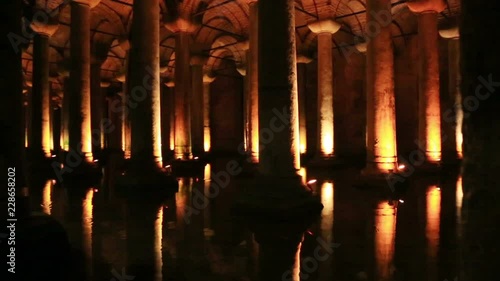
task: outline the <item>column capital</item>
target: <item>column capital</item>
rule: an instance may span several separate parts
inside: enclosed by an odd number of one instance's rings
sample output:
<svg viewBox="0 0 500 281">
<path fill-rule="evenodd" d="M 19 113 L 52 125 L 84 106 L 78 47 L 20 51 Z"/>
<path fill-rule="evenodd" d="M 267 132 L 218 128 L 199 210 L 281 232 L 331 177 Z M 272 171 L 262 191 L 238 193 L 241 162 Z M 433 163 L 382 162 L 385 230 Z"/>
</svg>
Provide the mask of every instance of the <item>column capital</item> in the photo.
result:
<svg viewBox="0 0 500 281">
<path fill-rule="evenodd" d="M 44 18 L 46 20 L 42 22 L 35 19 L 30 24 L 31 29 L 36 33 L 40 35 L 45 35 L 43 36 L 51 37 L 58 29 L 59 25 L 58 16 L 53 17 L 49 17 L 52 16 L 41 10 L 36 11 L 39 12 L 45 13 L 48 18 Z M 43 18 L 44 17 L 37 17 L 39 18 Z"/>
<path fill-rule="evenodd" d="M 424 13 L 429 13 L 431 12 L 440 13 L 445 10 L 446 6 L 446 4 L 444 0 L 414 0 L 406 2 L 406 3 L 410 11 L 417 14 Z"/>
<path fill-rule="evenodd" d="M 216 77 L 209 74 L 204 74 L 203 77 L 203 82 L 204 84 L 208 84 L 212 83 L 215 79 Z"/>
<path fill-rule="evenodd" d="M 127 52 L 130 48 L 130 42 L 127 38 L 121 37 L 114 39 L 111 46 L 113 47 L 117 47 L 121 48 L 124 52 Z"/>
<path fill-rule="evenodd" d="M 164 82 L 164 84 L 166 87 L 171 88 L 175 87 L 175 83 L 174 80 L 171 80 Z"/>
<path fill-rule="evenodd" d="M 236 69 L 240 75 L 245 76 L 246 76 L 247 72 L 247 69 L 246 64 L 240 64 L 236 66 Z"/>
<path fill-rule="evenodd" d="M 93 8 L 97 6 L 101 1 L 102 0 L 72 0 L 72 3 L 76 3 L 84 5 L 88 5 L 91 8 Z"/>
<path fill-rule="evenodd" d="M 332 20 L 333 19 L 325 19 L 314 22 L 308 23 L 308 26 L 310 30 L 314 33 L 318 34 L 323 33 L 328 33 L 333 34 L 337 32 L 341 27 L 341 24 Z"/>
<path fill-rule="evenodd" d="M 440 36 L 446 39 L 458 39 L 460 36 L 460 32 L 458 27 L 454 27 L 452 28 L 439 30 L 439 32 Z"/>
<path fill-rule="evenodd" d="M 101 81 L 100 83 L 100 87 L 102 88 L 106 88 L 110 87 L 111 83 L 108 81 Z"/>
<path fill-rule="evenodd" d="M 199 25 L 195 23 L 188 19 L 187 19 L 179 17 L 175 19 L 164 23 L 164 26 L 169 30 L 175 33 L 182 32 L 191 33 L 195 31 L 199 26 Z"/>
<path fill-rule="evenodd" d="M 359 43 L 355 45 L 355 47 L 358 51 L 362 53 L 366 53 L 367 49 L 367 43 L 365 42 L 361 43 Z"/>
<path fill-rule="evenodd" d="M 306 64 L 310 63 L 313 59 L 310 57 L 303 54 L 297 54 L 296 59 L 296 63 L 299 64 L 301 63 Z"/>
<path fill-rule="evenodd" d="M 253 4 L 258 3 L 258 0 L 245 0 L 245 1 L 248 5 L 252 5 Z"/>
</svg>

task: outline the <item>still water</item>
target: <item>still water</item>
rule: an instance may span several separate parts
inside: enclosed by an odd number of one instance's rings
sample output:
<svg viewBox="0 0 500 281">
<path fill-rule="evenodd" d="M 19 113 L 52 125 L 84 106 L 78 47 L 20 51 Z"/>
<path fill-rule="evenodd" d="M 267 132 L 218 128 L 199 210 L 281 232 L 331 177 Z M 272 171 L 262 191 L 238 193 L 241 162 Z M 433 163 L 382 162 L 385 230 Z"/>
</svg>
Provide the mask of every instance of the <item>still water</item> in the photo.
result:
<svg viewBox="0 0 500 281">
<path fill-rule="evenodd" d="M 39 186 L 31 186 L 30 203 L 33 210 L 46 213 L 61 223 L 67 232 L 72 248 L 71 280 L 105 281 L 140 280 L 267 280 L 286 281 L 290 280 L 327 281 L 376 280 L 435 281 L 454 280 L 457 275 L 457 242 L 462 198 L 461 177 L 452 173 L 438 178 L 408 177 L 410 185 L 401 196 L 395 197 L 389 190 L 356 187 L 354 183 L 359 173 L 351 170 L 326 173 L 302 169 L 301 174 L 320 198 L 324 207 L 319 218 L 303 233 L 292 233 L 286 228 L 263 224 L 262 243 L 257 243 L 256 235 L 250 231 L 244 219 L 232 215 L 231 203 L 235 194 L 234 189 L 245 182 L 244 178 L 230 178 L 228 186 L 211 199 L 202 200 L 200 194 L 208 194 L 213 180 L 212 175 L 225 168 L 225 162 L 221 160 L 206 166 L 204 174 L 191 178 L 179 178 L 179 193 L 160 200 L 148 198 L 126 198 L 113 187 L 113 176 L 105 176 L 100 185 L 84 186 L 61 184 L 51 180 Z M 298 236 L 298 240 L 284 238 Z"/>
</svg>

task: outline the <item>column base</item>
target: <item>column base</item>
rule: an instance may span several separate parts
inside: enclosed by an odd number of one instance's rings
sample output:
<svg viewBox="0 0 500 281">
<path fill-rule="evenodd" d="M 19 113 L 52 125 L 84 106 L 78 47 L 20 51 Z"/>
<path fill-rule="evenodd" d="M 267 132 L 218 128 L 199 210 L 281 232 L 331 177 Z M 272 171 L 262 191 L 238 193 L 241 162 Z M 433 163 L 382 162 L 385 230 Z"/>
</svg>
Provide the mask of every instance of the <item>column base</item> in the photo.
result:
<svg viewBox="0 0 500 281">
<path fill-rule="evenodd" d="M 61 166 L 59 171 L 56 167 L 53 169 L 56 179 L 60 182 L 77 182 L 84 185 L 90 186 L 99 184 L 102 176 L 102 172 L 101 168 L 98 164 L 91 162 L 82 161 L 77 165 L 71 165 L 71 163 L 61 162 L 65 166 Z"/>
<path fill-rule="evenodd" d="M 175 160 L 170 163 L 171 169 L 173 174 L 178 177 L 183 177 L 196 176 L 203 175 L 206 162 L 201 160 L 202 159 L 191 159 L 187 160 Z"/>
<path fill-rule="evenodd" d="M 309 168 L 339 168 L 345 166 L 345 162 L 343 161 L 339 158 L 335 156 L 315 156 L 314 158 L 309 161 L 304 165 L 302 166 L 305 166 Z"/>
<path fill-rule="evenodd" d="M 237 215 L 246 216 L 253 218 L 263 218 L 277 220 L 289 220 L 296 221 L 297 219 L 314 217 L 319 216 L 323 207 L 319 197 L 313 195 L 312 191 L 303 184 L 300 176 L 283 177 L 258 175 L 250 184 L 247 188 L 242 190 L 235 202 L 232 209 Z"/>
<path fill-rule="evenodd" d="M 421 175 L 435 175 L 440 173 L 442 169 L 442 163 L 440 162 L 431 162 L 425 161 L 425 162 L 419 165 L 413 165 L 416 174 Z"/>
</svg>

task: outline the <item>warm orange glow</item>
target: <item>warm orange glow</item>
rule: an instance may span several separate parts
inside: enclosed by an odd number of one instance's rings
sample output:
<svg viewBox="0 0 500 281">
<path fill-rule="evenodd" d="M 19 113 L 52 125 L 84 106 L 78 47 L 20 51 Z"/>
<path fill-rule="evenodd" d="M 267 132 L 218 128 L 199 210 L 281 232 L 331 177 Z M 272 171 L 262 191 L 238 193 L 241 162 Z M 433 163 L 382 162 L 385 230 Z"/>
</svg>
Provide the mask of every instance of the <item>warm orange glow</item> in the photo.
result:
<svg viewBox="0 0 500 281">
<path fill-rule="evenodd" d="M 394 254 L 394 249 L 396 226 L 396 217 L 397 211 L 394 207 L 389 205 L 387 201 L 385 201 L 378 204 L 375 215 L 375 256 L 376 262 L 377 280 L 389 280 L 391 273 L 391 266 Z"/>
<path fill-rule="evenodd" d="M 460 226 L 461 224 L 461 218 L 462 218 L 461 214 L 462 210 L 463 194 L 462 180 L 462 176 L 459 176 L 457 180 L 456 187 L 456 207 L 457 225 Z"/>
<path fill-rule="evenodd" d="M 430 116 L 427 116 L 428 119 L 434 119 L 433 121 L 429 120 L 427 124 L 426 133 L 426 156 L 429 162 L 439 162 L 441 159 L 441 133 L 439 116 L 436 118 L 430 118 Z"/>
<path fill-rule="evenodd" d="M 210 151 L 211 147 L 210 124 L 210 84 L 208 83 L 204 83 L 203 86 L 203 111 L 204 117 L 203 115 L 204 129 L 204 151 L 206 152 Z"/>
<path fill-rule="evenodd" d="M 161 135 L 161 116 L 160 83 L 154 83 L 153 90 L 151 91 L 152 99 L 152 108 L 153 130 L 152 134 L 153 150 L 153 155 L 156 163 L 159 168 L 163 167 L 162 166 L 162 147 L 161 142 L 162 144 Z M 159 82 L 159 70 L 157 67 L 153 77 L 158 80 L 154 81 Z"/>
<path fill-rule="evenodd" d="M 291 277 L 292 278 L 287 280 L 295 281 L 299 281 L 301 280 L 300 275 L 301 254 L 301 250 L 302 242 L 300 242 L 297 248 L 296 257 L 295 255 L 294 262 Z"/>
<path fill-rule="evenodd" d="M 83 249 L 85 254 L 87 258 L 87 271 L 89 276 L 92 276 L 92 235 L 93 213 L 93 202 L 94 188 L 90 188 L 87 192 L 84 200 L 82 206 L 83 211 L 82 212 L 82 218 L 83 240 Z"/>
<path fill-rule="evenodd" d="M 301 167 L 299 171 L 299 175 L 303 178 L 302 179 L 303 184 L 306 184 L 307 182 L 307 172 L 305 167 Z"/>
<path fill-rule="evenodd" d="M 391 107 L 386 110 L 380 109 L 376 110 L 375 117 L 378 122 L 375 122 L 375 139 L 379 141 L 375 143 L 374 148 L 375 164 L 377 169 L 384 172 L 391 170 L 395 170 L 397 166 L 397 160 L 396 153 L 397 149 L 396 144 L 395 116 L 387 112 L 392 112 L 393 108 Z"/>
<path fill-rule="evenodd" d="M 91 122 L 91 109 L 90 90 L 86 88 L 87 89 L 82 89 L 81 113 L 82 117 L 81 130 L 81 150 L 83 154 L 86 161 L 91 163 L 93 159 L 92 152 L 92 145 Z"/>
<path fill-rule="evenodd" d="M 163 206 L 161 206 L 158 211 L 157 216 L 155 223 L 155 242 L 154 246 L 155 252 L 155 270 L 156 268 L 155 277 L 155 281 L 159 281 L 163 280 L 162 270 L 163 266 L 162 244 L 163 236 Z"/>
<path fill-rule="evenodd" d="M 211 164 L 206 164 L 204 168 L 204 179 L 205 181 L 209 181 L 211 178 Z"/>
<path fill-rule="evenodd" d="M 51 192 L 52 194 L 52 181 L 50 180 L 48 180 L 45 185 L 43 191 L 42 195 L 43 205 L 43 210 L 45 214 L 51 215 L 52 203 Z"/>
<path fill-rule="evenodd" d="M 334 152 L 333 137 L 333 124 L 329 124 L 333 122 L 330 122 L 322 121 L 321 124 L 322 129 L 321 146 L 321 150 L 322 156 L 332 156 Z"/>
<path fill-rule="evenodd" d="M 440 234 L 440 223 L 441 201 L 441 191 L 437 186 L 433 185 L 428 188 L 426 195 L 426 235 L 428 243 L 428 256 L 432 259 L 437 258 Z"/>
<path fill-rule="evenodd" d="M 334 186 L 332 182 L 324 182 L 321 187 L 321 202 L 324 207 L 321 214 L 321 235 L 324 240 L 328 243 L 332 242 L 333 237 L 332 236 L 334 216 Z"/>
<path fill-rule="evenodd" d="M 462 150 L 463 140 L 462 126 L 463 120 L 463 111 L 461 107 L 457 107 L 456 118 L 456 129 L 455 133 L 456 143 L 456 149 L 460 160 L 463 156 Z"/>
<path fill-rule="evenodd" d="M 306 152 L 306 148 L 305 141 L 304 142 L 301 138 L 300 151 L 300 153 L 303 154 Z"/>
<path fill-rule="evenodd" d="M 211 165 L 207 164 L 204 169 L 204 194 L 206 198 L 210 192 L 211 176 Z M 210 232 L 211 230 L 210 209 L 208 205 L 207 207 L 205 207 L 203 211 L 204 223 L 203 222 L 204 228 L 204 233 L 206 234 Z M 209 203 L 210 205 L 210 200 Z"/>
<path fill-rule="evenodd" d="M 259 161 L 259 141 L 258 114 L 258 110 L 257 113 L 252 112 L 252 114 L 250 118 L 252 119 L 251 124 L 252 124 L 250 129 L 251 141 L 250 150 L 253 164 L 254 163 L 258 163 Z"/>
</svg>

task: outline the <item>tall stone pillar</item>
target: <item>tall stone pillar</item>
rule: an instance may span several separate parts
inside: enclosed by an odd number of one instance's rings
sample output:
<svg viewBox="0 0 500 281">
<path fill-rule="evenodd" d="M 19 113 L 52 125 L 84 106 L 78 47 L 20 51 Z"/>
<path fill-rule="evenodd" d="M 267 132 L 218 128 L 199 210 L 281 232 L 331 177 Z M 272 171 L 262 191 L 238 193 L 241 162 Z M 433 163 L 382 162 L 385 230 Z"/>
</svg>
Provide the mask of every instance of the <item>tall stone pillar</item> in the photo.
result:
<svg viewBox="0 0 500 281">
<path fill-rule="evenodd" d="M 175 147 L 174 151 L 175 159 L 181 159 L 183 160 L 192 158 L 191 121 L 190 115 L 191 111 L 191 78 L 189 66 L 190 60 L 190 52 L 189 48 L 190 42 L 190 34 L 183 31 L 181 31 L 176 34 L 176 44 L 175 83 Z"/>
<path fill-rule="evenodd" d="M 307 153 L 307 139 L 306 100 L 306 71 L 307 73 L 306 65 L 312 61 L 312 59 L 306 56 L 299 54 L 297 57 L 297 76 L 298 92 L 299 114 L 299 128 L 300 150 L 301 155 Z"/>
<path fill-rule="evenodd" d="M 170 114 L 172 107 L 170 103 L 171 88 L 170 88 L 167 83 L 160 84 L 161 90 L 161 132 L 162 150 L 162 154 L 164 161 L 168 158 L 167 156 L 170 149 L 170 133 L 171 129 L 170 124 Z"/>
<path fill-rule="evenodd" d="M 250 26 L 249 31 L 249 45 L 247 63 L 247 95 L 245 100 L 247 104 L 246 108 L 247 144 L 247 148 L 252 163 L 259 163 L 259 102 L 258 98 L 259 80 L 259 75 L 258 71 L 259 65 L 259 35 L 258 31 L 259 27 L 258 22 L 259 17 L 258 4 L 257 0 L 248 0 L 249 8 L 249 22 Z"/>
<path fill-rule="evenodd" d="M 448 39 L 448 66 L 449 94 L 448 98 L 452 107 L 443 112 L 443 121 L 446 123 L 441 127 L 449 129 L 442 134 L 448 136 L 443 142 L 443 144 L 447 144 L 443 149 L 443 154 L 446 153 L 450 160 L 462 159 L 462 144 L 463 140 L 462 133 L 462 124 L 463 118 L 462 101 L 460 91 L 460 56 L 459 35 L 459 31 L 457 27 L 453 28 L 438 31 L 442 38 Z"/>
<path fill-rule="evenodd" d="M 439 13 L 445 9 L 446 5 L 443 0 L 419 0 L 421 1 L 407 2 L 409 9 L 417 15 L 418 27 L 419 58 L 419 146 L 424 150 L 427 162 L 432 163 L 436 163 L 441 161 L 441 123 L 439 75 L 438 22 Z"/>
<path fill-rule="evenodd" d="M 493 280 L 498 277 L 500 242 L 498 238 L 500 234 L 500 187 L 498 175 L 500 168 L 500 151 L 497 146 L 500 138 L 500 66 L 498 56 L 500 48 L 500 31 L 498 27 L 498 19 L 500 15 L 500 2 L 483 0 L 463 0 L 461 8 L 462 12 L 460 18 L 461 90 L 464 111 L 463 130 L 463 149 L 462 172 L 463 197 L 461 253 L 463 262 L 460 266 L 464 273 L 458 276 L 458 280 L 465 281 L 482 281 Z"/>
<path fill-rule="evenodd" d="M 133 170 L 142 171 L 149 169 L 160 168 L 162 164 L 161 149 L 160 84 L 159 45 L 160 21 L 159 17 L 160 13 L 158 0 L 135 1 L 133 6 L 134 16 L 131 29 L 131 46 L 129 56 L 129 61 L 127 91 L 127 106 L 129 110 L 131 141 L 131 161 Z"/>
<path fill-rule="evenodd" d="M 203 154 L 204 150 L 204 126 L 203 119 L 204 115 L 203 98 L 203 72 L 204 58 L 199 56 L 193 56 L 190 61 L 191 67 L 192 81 L 191 118 L 192 149 L 192 150 L 195 155 L 199 155 Z"/>
<path fill-rule="evenodd" d="M 101 88 L 101 67 L 102 61 L 93 58 L 91 66 L 91 121 L 92 143 L 92 150 L 94 157 L 100 154 L 103 148 L 102 140 L 103 132 L 101 126 L 103 119 L 103 105 L 104 107 L 102 96 L 103 96 L 103 92 Z"/>
<path fill-rule="evenodd" d="M 334 154 L 334 119 L 333 96 L 333 46 L 332 35 L 340 29 L 341 25 L 330 19 L 326 19 L 308 24 L 309 29 L 317 35 L 318 65 L 318 146 L 319 150 L 317 155 L 320 159 L 331 158 Z"/>
<path fill-rule="evenodd" d="M 210 85 L 216 78 L 206 74 L 203 77 L 203 111 L 204 117 L 203 115 L 204 138 L 204 148 L 205 152 L 209 152 L 211 149 L 211 137 L 210 106 Z"/>
<path fill-rule="evenodd" d="M 73 150 L 81 153 L 85 162 L 89 162 L 93 160 L 92 149 L 91 122 L 91 100 L 90 69 L 91 58 L 90 39 L 90 9 L 98 5 L 101 0 L 73 0 L 71 3 L 71 13 L 70 52 L 71 56 L 70 83 L 71 85 L 69 107 L 69 150 Z"/>
<path fill-rule="evenodd" d="M 366 51 L 367 61 L 366 65 L 367 85 L 367 124 L 366 128 L 367 140 L 367 164 L 364 172 L 371 174 L 384 174 L 397 168 L 396 122 L 395 109 L 394 76 L 394 60 L 391 30 L 389 26 L 381 26 L 380 31 L 368 42 Z M 367 0 L 367 22 L 371 21 L 375 22 L 379 16 L 383 16 L 391 18 L 390 0 Z"/>
<path fill-rule="evenodd" d="M 29 142 L 28 146 L 30 150 L 30 155 L 34 159 L 41 160 L 41 158 L 46 158 L 51 156 L 51 126 L 50 122 L 51 110 L 50 81 L 49 83 L 49 38 L 54 34 L 58 27 L 57 23 L 50 24 L 35 22 L 30 25 L 36 33 L 33 46 L 33 71 L 31 103 L 31 126 Z"/>
<path fill-rule="evenodd" d="M 71 94 L 70 93 L 71 89 L 70 85 L 70 81 L 69 77 L 65 77 L 63 88 L 64 86 L 64 91 L 61 112 L 62 110 L 61 138 L 61 142 L 62 150 L 67 152 L 68 150 L 69 152 L 69 124 L 70 98 Z"/>
<path fill-rule="evenodd" d="M 168 97 L 169 109 L 168 114 L 169 130 L 169 135 L 168 133 L 169 141 L 169 150 L 174 152 L 175 144 L 175 92 L 175 85 L 174 81 L 169 81 L 166 85 L 168 88 Z"/>
</svg>

